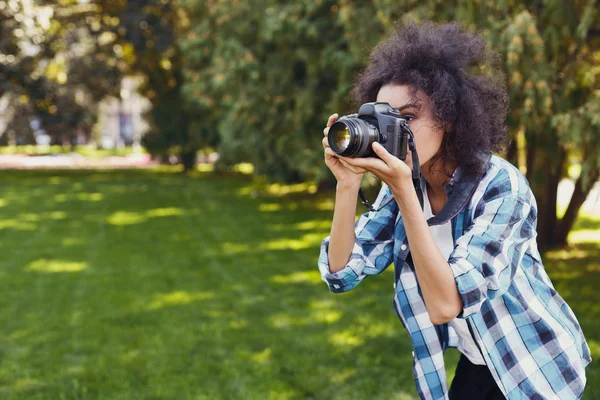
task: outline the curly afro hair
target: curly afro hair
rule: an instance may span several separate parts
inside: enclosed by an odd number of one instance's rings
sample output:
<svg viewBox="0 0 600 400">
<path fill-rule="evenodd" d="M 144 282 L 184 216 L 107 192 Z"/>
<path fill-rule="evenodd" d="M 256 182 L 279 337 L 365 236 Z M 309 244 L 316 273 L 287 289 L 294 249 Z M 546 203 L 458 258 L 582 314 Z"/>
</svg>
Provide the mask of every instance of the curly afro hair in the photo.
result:
<svg viewBox="0 0 600 400">
<path fill-rule="evenodd" d="M 432 113 L 440 127 L 448 127 L 440 149 L 430 164 L 432 166 L 441 160 L 444 164 L 450 160 L 461 166 L 482 173 L 486 168 L 482 155 L 500 151 L 509 143 L 505 123 L 508 101 L 499 57 L 488 48 L 484 39 L 478 35 L 464 31 L 455 23 L 444 24 L 404 22 L 398 25 L 396 31 L 372 51 L 369 65 L 358 75 L 352 93 L 356 105 L 375 101 L 380 88 L 387 84 L 409 85 L 413 94 L 424 93 L 428 98 Z"/>
</svg>

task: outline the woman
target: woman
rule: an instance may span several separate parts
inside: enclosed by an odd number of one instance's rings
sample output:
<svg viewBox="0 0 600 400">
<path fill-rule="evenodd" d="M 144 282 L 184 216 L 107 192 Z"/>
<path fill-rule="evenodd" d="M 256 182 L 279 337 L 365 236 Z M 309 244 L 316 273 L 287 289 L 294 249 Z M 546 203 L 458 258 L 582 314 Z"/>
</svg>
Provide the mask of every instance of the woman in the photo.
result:
<svg viewBox="0 0 600 400">
<path fill-rule="evenodd" d="M 492 153 L 500 150 L 506 142 L 505 122 L 507 99 L 502 75 L 495 66 L 497 57 L 488 51 L 482 37 L 462 31 L 456 24 L 401 24 L 395 33 L 373 51 L 368 67 L 359 75 L 353 92 L 357 105 L 372 101 L 385 102 L 400 110 L 413 131 L 421 169 L 421 188 L 424 194 L 424 210 L 420 204 L 411 177 L 411 153 L 404 162 L 390 154 L 376 142 L 372 147 L 379 158 L 347 158 L 337 156 L 327 145 L 328 130 L 338 117 L 335 113 L 328 120 L 323 141 L 325 161 L 337 180 L 335 207 L 330 236 L 324 239 L 319 260 L 320 273 L 333 292 L 344 292 L 352 289 L 370 275 L 379 274 L 393 262 L 395 266 L 395 309 L 412 341 L 414 349 L 414 375 L 419 395 L 425 399 L 555 399 L 580 399 L 585 385 L 585 366 L 591 361 L 589 349 L 575 315 L 555 290 L 543 267 L 536 243 L 536 202 L 525 178 L 514 166 Z M 364 172 L 371 172 L 384 182 L 374 206 L 380 210 L 366 213 L 354 222 L 358 190 Z M 443 353 L 449 347 L 457 347 L 462 354 L 451 387 L 447 390 Z"/>
</svg>

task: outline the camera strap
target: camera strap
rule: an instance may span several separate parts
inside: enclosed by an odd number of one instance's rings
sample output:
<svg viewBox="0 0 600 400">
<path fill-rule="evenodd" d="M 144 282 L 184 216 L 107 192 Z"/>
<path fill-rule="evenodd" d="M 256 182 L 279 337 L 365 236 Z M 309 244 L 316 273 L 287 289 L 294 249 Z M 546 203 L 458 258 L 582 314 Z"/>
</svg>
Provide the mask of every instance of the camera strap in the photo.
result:
<svg viewBox="0 0 600 400">
<path fill-rule="evenodd" d="M 420 165 L 417 151 L 416 150 L 413 133 L 409 128 L 408 133 L 409 134 L 408 141 L 408 147 L 411 152 L 413 168 L 412 169 L 412 179 L 414 187 L 422 210 L 424 206 L 423 192 L 421 188 L 420 177 Z M 379 211 L 389 204 L 394 198 L 393 196 L 380 206 L 376 209 L 371 205 L 364 195 L 362 189 L 359 189 L 359 196 L 363 205 L 365 205 L 369 211 L 374 212 Z"/>
</svg>

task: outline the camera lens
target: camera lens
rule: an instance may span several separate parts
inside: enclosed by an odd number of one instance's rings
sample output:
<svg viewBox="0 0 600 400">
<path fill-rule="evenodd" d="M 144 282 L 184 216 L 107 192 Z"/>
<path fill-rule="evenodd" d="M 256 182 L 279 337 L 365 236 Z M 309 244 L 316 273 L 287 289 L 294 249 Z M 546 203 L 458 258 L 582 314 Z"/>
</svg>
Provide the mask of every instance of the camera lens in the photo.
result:
<svg viewBox="0 0 600 400">
<path fill-rule="evenodd" d="M 335 142 L 337 149 L 341 150 L 342 151 L 346 150 L 350 143 L 351 135 L 349 128 L 345 125 L 342 125 L 340 129 L 335 131 L 334 135 L 335 137 Z"/>
<path fill-rule="evenodd" d="M 363 119 L 355 118 L 342 118 L 336 122 L 330 127 L 328 135 L 328 142 L 331 149 L 338 155 L 348 157 L 369 157 L 374 155 L 371 146 L 372 143 L 380 139 L 379 131 L 375 125 Z"/>
</svg>

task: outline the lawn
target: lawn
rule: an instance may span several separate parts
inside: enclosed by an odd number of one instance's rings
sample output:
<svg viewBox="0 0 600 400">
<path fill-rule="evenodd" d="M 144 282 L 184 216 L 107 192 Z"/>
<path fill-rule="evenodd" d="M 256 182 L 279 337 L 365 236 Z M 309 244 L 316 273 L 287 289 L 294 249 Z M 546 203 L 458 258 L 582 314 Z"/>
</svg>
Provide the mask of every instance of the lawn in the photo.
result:
<svg viewBox="0 0 600 400">
<path fill-rule="evenodd" d="M 0 247 L 4 255 L 0 262 L 0 399 L 408 399 L 416 397 L 411 368 L 411 344 L 392 308 L 392 270 L 371 278 L 348 294 L 332 295 L 317 273 L 316 262 L 320 241 L 328 232 L 332 210 L 331 194 L 311 194 L 306 185 L 253 187 L 248 176 L 218 176 L 208 172 L 185 176 L 162 170 L 112 171 L 5 171 L 0 179 Z M 600 273 L 600 216 L 584 216 L 577 222 L 574 248 L 549 252 L 544 259 L 554 283 L 578 315 L 595 357 L 600 357 Z M 588 387 L 585 399 L 600 399 L 600 369 L 595 362 L 588 369 Z M 458 356 L 454 350 L 447 355 L 450 378 Z"/>
</svg>

